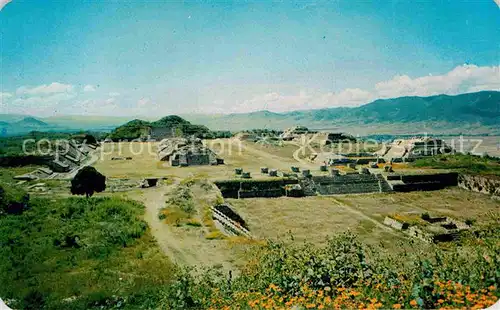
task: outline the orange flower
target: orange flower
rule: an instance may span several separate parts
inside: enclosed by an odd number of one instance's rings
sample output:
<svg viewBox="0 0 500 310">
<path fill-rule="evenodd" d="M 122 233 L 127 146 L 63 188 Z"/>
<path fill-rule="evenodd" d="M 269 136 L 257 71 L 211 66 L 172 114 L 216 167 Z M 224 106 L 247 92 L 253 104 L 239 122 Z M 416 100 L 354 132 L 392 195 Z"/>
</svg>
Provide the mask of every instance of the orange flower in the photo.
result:
<svg viewBox="0 0 500 310">
<path fill-rule="evenodd" d="M 401 304 L 397 303 L 393 305 L 393 308 L 396 309 L 401 309 L 402 308 Z"/>
<path fill-rule="evenodd" d="M 444 300 L 442 299 L 438 299 L 438 303 L 440 304 L 444 303 Z"/>
<path fill-rule="evenodd" d="M 411 300 L 410 303 L 411 306 L 417 306 L 417 301 L 415 300 Z"/>
</svg>

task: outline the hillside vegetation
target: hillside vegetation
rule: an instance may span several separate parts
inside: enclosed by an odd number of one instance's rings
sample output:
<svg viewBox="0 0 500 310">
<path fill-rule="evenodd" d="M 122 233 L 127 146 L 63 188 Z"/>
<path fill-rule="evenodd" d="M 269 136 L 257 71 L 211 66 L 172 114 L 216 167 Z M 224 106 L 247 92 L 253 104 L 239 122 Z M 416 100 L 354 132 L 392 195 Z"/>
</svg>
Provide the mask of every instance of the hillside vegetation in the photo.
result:
<svg viewBox="0 0 500 310">
<path fill-rule="evenodd" d="M 430 158 L 425 158 L 417 160 L 412 166 L 418 167 L 440 169 L 450 169 L 469 174 L 474 174 L 493 175 L 500 176 L 500 159 L 487 156 L 481 157 L 472 155 L 458 154 L 451 155 L 442 155 Z"/>
<path fill-rule="evenodd" d="M 131 140 L 141 138 L 145 138 L 156 128 L 161 128 L 172 131 L 172 134 L 180 136 L 192 136 L 203 137 L 209 134 L 210 130 L 206 126 L 192 124 L 179 116 L 171 115 L 162 118 L 156 121 L 152 122 L 145 121 L 136 119 L 114 129 L 108 137 L 115 141 L 122 140 Z"/>
<path fill-rule="evenodd" d="M 302 309 L 360 308 L 435 308 L 452 309 L 465 307 L 476 309 L 488 307 L 498 300 L 500 277 L 498 272 L 499 232 L 500 215 L 491 212 L 492 224 L 447 246 L 430 245 L 420 248 L 417 241 L 410 252 L 391 253 L 378 246 L 369 247 L 351 233 L 339 234 L 318 245 L 281 242 L 254 243 L 246 255 L 247 262 L 235 278 L 214 267 L 193 272 L 193 267 L 182 269 L 171 263 L 161 251 L 142 218 L 144 207 L 136 202 L 114 198 L 73 198 L 29 199 L 21 192 L 6 188 L 0 194 L 0 257 L 0 296 L 16 309 L 269 309 L 298 307 Z"/>
<path fill-rule="evenodd" d="M 150 234 L 146 223 L 142 220 L 143 206 L 135 202 L 112 198 L 100 198 L 86 199 L 82 198 L 32 199 L 27 202 L 25 195 L 7 188 L 5 196 L 0 190 L 1 209 L 0 214 L 0 272 L 0 297 L 9 301 L 14 309 L 72 309 L 149 308 L 158 303 L 161 289 L 175 278 L 176 268 L 159 250 Z"/>
</svg>

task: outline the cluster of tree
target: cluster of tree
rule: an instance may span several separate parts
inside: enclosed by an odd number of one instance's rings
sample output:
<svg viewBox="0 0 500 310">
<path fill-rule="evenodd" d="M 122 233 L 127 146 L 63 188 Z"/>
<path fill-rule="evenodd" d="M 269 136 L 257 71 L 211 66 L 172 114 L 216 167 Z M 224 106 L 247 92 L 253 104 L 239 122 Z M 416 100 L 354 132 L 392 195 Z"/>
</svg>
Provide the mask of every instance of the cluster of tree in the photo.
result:
<svg viewBox="0 0 500 310">
<path fill-rule="evenodd" d="M 28 152 L 33 151 L 36 144 L 44 141 L 67 140 L 73 140 L 78 143 L 96 144 L 98 140 L 104 136 L 104 133 L 98 132 L 82 132 L 76 133 L 52 132 L 47 132 L 33 131 L 28 134 L 17 136 L 4 137 L 0 139 L 0 157 L 15 156 L 22 156 L 27 155 L 24 153 L 23 144 L 26 147 Z M 30 140 L 29 144 L 24 142 Z"/>
</svg>

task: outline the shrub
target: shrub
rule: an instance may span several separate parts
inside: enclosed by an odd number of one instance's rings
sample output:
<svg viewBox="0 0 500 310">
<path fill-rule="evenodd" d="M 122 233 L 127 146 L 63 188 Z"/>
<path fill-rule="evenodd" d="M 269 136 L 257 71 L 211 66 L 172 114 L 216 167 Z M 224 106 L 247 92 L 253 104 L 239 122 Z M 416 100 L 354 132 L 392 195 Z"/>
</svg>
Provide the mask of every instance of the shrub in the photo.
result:
<svg viewBox="0 0 500 310">
<path fill-rule="evenodd" d="M 78 172 L 71 182 L 71 193 L 75 195 L 85 195 L 88 197 L 92 196 L 96 192 L 101 192 L 105 190 L 106 186 L 106 180 L 105 176 L 99 173 L 94 167 L 86 166 L 79 170 Z"/>
<path fill-rule="evenodd" d="M 432 245 L 430 251 L 405 253 L 394 255 L 383 254 L 359 242 L 355 236 L 346 234 L 331 238 L 325 246 L 319 248 L 308 245 L 286 245 L 282 243 L 270 243 L 259 250 L 254 248 L 253 255 L 239 277 L 232 279 L 222 276 L 209 279 L 203 276 L 193 277 L 175 284 L 183 287 L 182 299 L 197 308 L 309 308 L 433 308 L 488 307 L 498 300 L 497 284 L 500 279 L 497 270 L 498 259 L 497 254 L 498 246 L 496 231 L 484 238 L 481 249 L 471 247 L 468 251 L 458 248 L 444 250 Z M 180 296 L 167 294 L 168 298 L 175 300 Z"/>
</svg>

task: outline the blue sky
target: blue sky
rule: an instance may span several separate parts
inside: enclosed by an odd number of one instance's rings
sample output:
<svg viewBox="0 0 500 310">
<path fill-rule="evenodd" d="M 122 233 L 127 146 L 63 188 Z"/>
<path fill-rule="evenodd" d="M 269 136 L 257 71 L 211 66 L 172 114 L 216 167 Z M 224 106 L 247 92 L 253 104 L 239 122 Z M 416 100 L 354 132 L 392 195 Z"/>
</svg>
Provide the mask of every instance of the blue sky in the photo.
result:
<svg viewBox="0 0 500 310">
<path fill-rule="evenodd" d="M 375 99 L 411 95 L 453 94 L 486 89 L 500 90 L 500 8 L 493 0 L 453 1 L 336 1 L 295 2 L 165 1 L 70 1 L 13 0 L 0 11 L 1 46 L 0 113 L 21 113 L 45 116 L 66 114 L 119 115 L 160 115 L 174 113 L 215 113 L 244 112 L 265 109 L 276 111 L 341 106 L 356 106 Z"/>
</svg>

